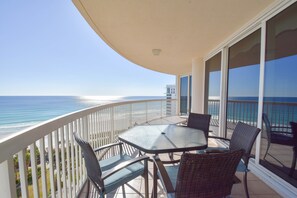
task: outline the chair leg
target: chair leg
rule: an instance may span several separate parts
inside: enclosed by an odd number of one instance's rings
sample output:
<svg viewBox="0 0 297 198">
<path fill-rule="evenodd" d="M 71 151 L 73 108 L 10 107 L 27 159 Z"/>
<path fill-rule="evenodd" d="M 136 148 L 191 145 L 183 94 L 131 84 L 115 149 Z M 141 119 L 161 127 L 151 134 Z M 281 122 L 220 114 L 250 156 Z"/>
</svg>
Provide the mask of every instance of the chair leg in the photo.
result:
<svg viewBox="0 0 297 198">
<path fill-rule="evenodd" d="M 155 164 L 153 166 L 153 188 L 152 197 L 155 198 L 157 197 L 157 168 Z"/>
<path fill-rule="evenodd" d="M 168 153 L 168 155 L 171 161 L 175 160 L 173 158 L 173 153 L 171 152 L 172 153 Z"/>
<path fill-rule="evenodd" d="M 145 160 L 144 165 L 144 174 L 145 188 L 145 198 L 148 198 L 149 196 L 149 194 L 148 189 L 149 191 L 148 186 L 148 162 L 149 161 Z"/>
<path fill-rule="evenodd" d="M 247 183 L 247 171 L 245 171 L 244 176 L 244 185 L 246 196 L 248 198 L 249 198 L 249 195 Z"/>
<path fill-rule="evenodd" d="M 90 197 L 89 196 L 90 190 L 91 185 L 90 187 L 90 182 L 88 178 L 87 181 L 87 185 L 86 183 L 87 187 L 87 193 L 86 198 Z"/>
<path fill-rule="evenodd" d="M 291 166 L 289 174 L 290 177 L 292 177 L 295 170 L 296 162 L 296 149 L 294 146 L 293 151 L 293 157 Z"/>
<path fill-rule="evenodd" d="M 126 198 L 126 196 L 124 184 L 123 183 L 122 188 L 123 197 Z"/>
<path fill-rule="evenodd" d="M 270 142 L 268 142 L 267 148 L 265 154 L 263 158 L 264 161 L 266 157 L 266 156 L 268 153 L 269 148 L 270 146 Z"/>
</svg>

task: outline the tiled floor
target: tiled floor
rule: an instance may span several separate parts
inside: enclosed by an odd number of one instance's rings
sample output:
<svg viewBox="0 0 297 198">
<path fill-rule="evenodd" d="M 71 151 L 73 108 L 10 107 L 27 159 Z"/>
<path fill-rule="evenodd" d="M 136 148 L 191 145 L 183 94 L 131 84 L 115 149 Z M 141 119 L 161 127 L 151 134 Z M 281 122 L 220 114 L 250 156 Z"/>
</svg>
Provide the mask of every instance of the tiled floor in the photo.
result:
<svg viewBox="0 0 297 198">
<path fill-rule="evenodd" d="M 277 198 L 281 197 L 272 189 L 263 182 L 257 177 L 251 173 L 248 173 L 248 187 L 251 198 Z M 141 176 L 132 181 L 125 185 L 125 193 L 127 198 L 140 198 L 144 197 L 144 191 L 145 193 L 144 185 L 144 181 Z M 238 198 L 245 197 L 245 193 L 243 183 L 233 184 L 231 198 Z M 176 117 L 171 117 L 173 118 L 168 118 L 160 120 L 156 120 L 148 124 L 162 124 L 177 123 L 182 121 L 181 119 Z M 119 198 L 126 197 L 123 194 L 122 188 L 120 188 L 111 193 L 106 196 L 109 198 Z M 152 190 L 152 162 L 149 162 L 149 194 Z M 164 191 L 160 182 L 158 182 L 158 197 L 167 197 Z M 243 178 L 243 173 L 236 173 L 236 175 L 241 181 Z M 86 197 L 86 188 L 82 192 L 79 197 Z M 209 144 L 217 144 L 214 141 Z M 160 157 L 163 159 L 168 155 Z"/>
</svg>

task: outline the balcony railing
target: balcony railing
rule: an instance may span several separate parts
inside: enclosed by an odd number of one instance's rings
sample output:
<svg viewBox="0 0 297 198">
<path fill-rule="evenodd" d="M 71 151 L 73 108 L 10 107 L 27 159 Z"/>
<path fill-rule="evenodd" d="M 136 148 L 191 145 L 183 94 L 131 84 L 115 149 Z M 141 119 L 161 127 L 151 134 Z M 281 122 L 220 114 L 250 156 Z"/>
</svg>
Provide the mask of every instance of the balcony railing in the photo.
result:
<svg viewBox="0 0 297 198">
<path fill-rule="evenodd" d="M 80 192 L 83 185 L 86 180 L 86 173 L 80 149 L 73 139 L 72 133 L 75 131 L 90 142 L 93 147 L 97 147 L 117 141 L 118 134 L 137 124 L 141 124 L 155 119 L 159 119 L 163 117 L 176 115 L 176 100 L 144 100 L 142 101 L 134 101 L 109 104 L 86 109 L 62 116 L 17 133 L 11 137 L 0 141 L 0 187 L 1 197 L 41 197 L 75 197 Z"/>
<path fill-rule="evenodd" d="M 248 124 L 255 126 L 257 125 L 258 105 L 258 101 L 240 100 L 229 100 L 227 104 L 227 128 L 234 129 L 235 124 L 239 121 L 243 121 Z M 266 113 L 269 117 L 271 124 L 275 126 L 284 126 L 288 127 L 290 121 L 297 121 L 297 103 L 287 102 L 288 103 L 282 102 L 264 102 L 263 113 Z M 212 119 L 211 124 L 214 126 L 218 126 L 219 114 L 219 110 L 220 100 L 208 100 L 208 113 L 212 115 Z"/>
</svg>

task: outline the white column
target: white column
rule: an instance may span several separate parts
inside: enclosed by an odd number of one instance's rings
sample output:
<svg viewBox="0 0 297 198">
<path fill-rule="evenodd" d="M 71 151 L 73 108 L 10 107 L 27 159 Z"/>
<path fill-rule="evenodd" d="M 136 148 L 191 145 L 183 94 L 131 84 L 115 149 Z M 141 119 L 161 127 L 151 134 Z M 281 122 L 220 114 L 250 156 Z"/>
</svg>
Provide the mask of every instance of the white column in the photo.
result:
<svg viewBox="0 0 297 198">
<path fill-rule="evenodd" d="M 195 58 L 193 59 L 192 60 L 192 105 L 191 112 L 198 113 L 203 113 L 204 99 L 204 62 L 202 58 Z"/>
</svg>

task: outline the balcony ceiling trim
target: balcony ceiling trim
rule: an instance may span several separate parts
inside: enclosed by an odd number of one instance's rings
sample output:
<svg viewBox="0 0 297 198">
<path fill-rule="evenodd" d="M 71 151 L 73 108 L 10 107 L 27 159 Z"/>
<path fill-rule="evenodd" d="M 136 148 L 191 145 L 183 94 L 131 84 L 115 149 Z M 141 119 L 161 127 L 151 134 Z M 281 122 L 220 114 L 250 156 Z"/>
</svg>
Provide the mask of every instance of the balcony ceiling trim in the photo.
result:
<svg viewBox="0 0 297 198">
<path fill-rule="evenodd" d="M 168 0 L 161 1 L 157 0 L 147 0 L 141 1 L 135 0 L 125 1 L 119 0 L 109 1 L 87 0 L 73 0 L 73 2 L 85 19 L 98 35 L 113 49 L 122 56 L 136 64 L 149 69 L 169 74 L 180 75 L 191 73 L 192 58 L 199 58 L 203 59 L 209 52 L 228 38 L 243 26 L 249 22 L 278 0 L 226 0 L 188 1 L 180 0 L 176 1 Z M 152 49 L 160 49 L 161 53 L 157 56 L 152 53 Z"/>
</svg>

